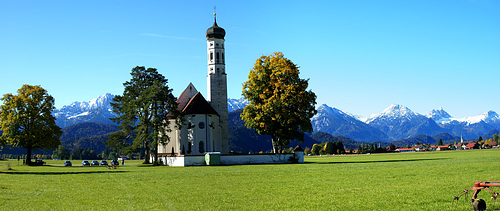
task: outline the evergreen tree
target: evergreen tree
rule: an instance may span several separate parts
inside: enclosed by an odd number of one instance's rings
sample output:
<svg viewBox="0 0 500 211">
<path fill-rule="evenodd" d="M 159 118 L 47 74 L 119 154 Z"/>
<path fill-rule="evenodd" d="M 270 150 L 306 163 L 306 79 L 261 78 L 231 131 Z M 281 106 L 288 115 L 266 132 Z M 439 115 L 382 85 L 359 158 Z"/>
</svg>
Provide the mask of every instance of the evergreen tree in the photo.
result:
<svg viewBox="0 0 500 211">
<path fill-rule="evenodd" d="M 345 149 L 343 143 L 341 141 L 337 141 L 337 145 L 336 143 L 337 147 L 336 146 L 337 150 L 337 154 L 343 154 L 345 153 Z"/>
<path fill-rule="evenodd" d="M 439 139 L 438 145 L 441 146 L 443 145 L 443 143 L 442 139 Z"/>
<path fill-rule="evenodd" d="M 127 146 L 125 140 L 133 135 L 134 140 L 131 148 L 140 148 L 142 145 L 145 154 L 144 159 L 145 164 L 149 163 L 151 146 L 154 153 L 154 162 L 156 165 L 158 156 L 156 148 L 160 144 L 167 144 L 170 139 L 165 133 L 171 130 L 167 116 L 175 118 L 178 114 L 176 100 L 167 84 L 168 80 L 154 68 L 138 67 L 132 69 L 131 73 L 132 79 L 124 83 L 124 94 L 116 96 L 111 104 L 115 113 L 121 116 L 111 119 L 119 124 L 121 130 L 112 135 L 106 144 L 109 146 L 118 146 L 122 147 Z"/>
<path fill-rule="evenodd" d="M 57 149 L 53 152 L 55 158 L 62 159 L 60 160 L 68 159 L 70 158 L 70 154 L 69 150 L 62 145 L 59 145 Z"/>
<path fill-rule="evenodd" d="M 335 145 L 334 147 L 334 142 L 330 142 L 332 141 L 328 142 L 327 142 L 325 146 L 325 154 L 335 154 L 336 152 Z"/>
<path fill-rule="evenodd" d="M 391 143 L 389 147 L 390 152 L 391 151 L 395 151 L 396 150 L 396 146 L 395 145 Z"/>
</svg>

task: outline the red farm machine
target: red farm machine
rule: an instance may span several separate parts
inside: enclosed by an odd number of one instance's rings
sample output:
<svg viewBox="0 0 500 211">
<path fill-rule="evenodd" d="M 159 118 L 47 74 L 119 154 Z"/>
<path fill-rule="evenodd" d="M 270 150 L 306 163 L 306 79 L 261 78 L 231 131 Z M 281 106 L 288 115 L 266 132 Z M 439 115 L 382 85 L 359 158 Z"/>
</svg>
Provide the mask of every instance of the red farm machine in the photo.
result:
<svg viewBox="0 0 500 211">
<path fill-rule="evenodd" d="M 472 203 L 474 210 L 485 210 L 486 208 L 486 202 L 482 199 L 477 199 L 477 196 L 480 191 L 484 189 L 484 190 L 489 191 L 492 195 L 492 199 L 496 200 L 496 199 L 499 195 L 499 193 L 494 192 L 489 189 L 489 187 L 500 187 L 500 181 L 487 181 L 483 182 L 479 181 L 480 182 L 475 182 L 473 187 L 469 189 L 465 189 L 463 190 L 464 192 L 458 196 L 454 197 L 455 198 L 453 199 L 458 201 L 460 197 L 470 192 L 470 191 L 474 191 L 474 192 L 470 201 Z"/>
</svg>

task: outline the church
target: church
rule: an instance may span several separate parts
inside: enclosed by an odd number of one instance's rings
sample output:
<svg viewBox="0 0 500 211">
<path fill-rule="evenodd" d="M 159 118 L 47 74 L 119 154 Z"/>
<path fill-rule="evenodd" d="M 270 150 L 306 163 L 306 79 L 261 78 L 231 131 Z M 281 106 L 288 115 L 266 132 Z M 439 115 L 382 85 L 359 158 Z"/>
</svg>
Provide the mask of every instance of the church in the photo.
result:
<svg viewBox="0 0 500 211">
<path fill-rule="evenodd" d="M 177 99 L 178 109 L 183 117 L 182 127 L 176 126 L 175 119 L 170 119 L 171 131 L 166 133 L 170 138 L 170 142 L 166 145 L 162 145 L 158 146 L 158 155 L 161 157 L 169 157 L 189 155 L 203 155 L 208 152 L 219 152 L 223 154 L 229 153 L 228 134 L 227 84 L 227 77 L 225 67 L 225 55 L 224 44 L 225 30 L 217 25 L 215 13 L 213 27 L 208 28 L 206 32 L 207 44 L 207 99 L 198 91 L 191 82 Z"/>
<path fill-rule="evenodd" d="M 227 84 L 227 76 L 225 66 L 225 52 L 224 44 L 225 30 L 217 25 L 215 13 L 213 27 L 208 28 L 206 32 L 207 44 L 207 92 L 206 99 L 191 82 L 177 99 L 178 106 L 177 110 L 181 112 L 182 120 L 182 124 L 180 127 L 175 124 L 178 119 L 169 119 L 171 130 L 164 133 L 170 137 L 168 144 L 157 146 L 158 152 L 158 159 L 164 164 L 170 166 L 220 165 L 279 163 L 304 163 L 303 156 L 304 154 L 301 148 L 296 149 L 294 154 L 229 154 L 228 131 Z"/>
</svg>

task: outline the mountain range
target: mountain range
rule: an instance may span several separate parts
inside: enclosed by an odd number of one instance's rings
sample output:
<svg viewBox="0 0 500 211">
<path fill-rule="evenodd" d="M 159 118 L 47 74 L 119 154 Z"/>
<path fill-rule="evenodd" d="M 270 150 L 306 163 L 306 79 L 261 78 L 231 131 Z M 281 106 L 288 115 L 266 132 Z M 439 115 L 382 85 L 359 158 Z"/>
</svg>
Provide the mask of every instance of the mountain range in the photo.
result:
<svg viewBox="0 0 500 211">
<path fill-rule="evenodd" d="M 412 138 L 421 134 L 430 136 L 445 133 L 453 137 L 462 137 L 465 139 L 477 138 L 480 136 L 500 130 L 500 117 L 495 111 L 489 111 L 477 116 L 461 118 L 462 119 L 454 118 L 442 108 L 432 110 L 426 115 L 420 114 L 412 111 L 407 107 L 396 104 L 391 105 L 380 113 L 371 115 L 368 117 L 360 117 L 324 104 L 317 107 L 317 114 L 310 120 L 313 126 L 314 132 L 323 132 L 328 133 L 334 136 L 341 136 L 362 142 L 388 142 Z M 53 113 L 56 118 L 56 124 L 63 128 L 80 123 L 89 122 L 104 124 L 114 124 L 109 118 L 118 116 L 112 110 L 110 103 L 115 95 L 107 93 L 87 102 L 75 102 L 69 105 L 56 109 Z M 245 107 L 249 103 L 244 98 L 238 99 L 228 99 L 228 111 L 231 112 Z M 230 126 L 236 124 L 230 122 Z M 240 121 L 237 125 L 241 125 Z"/>
<path fill-rule="evenodd" d="M 396 104 L 391 105 L 380 113 L 371 115 L 369 117 L 361 118 L 338 109 L 332 108 L 325 104 L 318 107 L 318 112 L 311 120 L 315 132 L 321 131 L 330 133 L 333 135 L 342 135 L 360 141 L 381 141 L 388 142 L 410 138 L 422 134 L 431 136 L 442 133 L 447 133 L 453 136 L 463 137 L 465 139 L 477 138 L 489 133 L 490 131 L 500 129 L 500 117 L 495 111 L 489 111 L 477 116 L 467 117 L 460 119 L 454 118 L 441 108 L 432 110 L 429 114 L 423 115 L 412 111 L 407 107 Z M 352 133 L 354 127 L 356 131 L 365 131 L 361 133 Z M 381 132 L 387 136 L 382 136 L 374 131 Z"/>
<path fill-rule="evenodd" d="M 54 109 L 53 114 L 56 119 L 56 123 L 59 127 L 63 128 L 80 123 L 87 122 L 91 122 L 105 124 L 114 124 L 109 118 L 113 118 L 119 116 L 114 113 L 110 104 L 115 96 L 109 93 L 104 94 L 90 101 L 82 102 L 73 102 L 72 104 L 63 106 L 59 109 Z"/>
</svg>

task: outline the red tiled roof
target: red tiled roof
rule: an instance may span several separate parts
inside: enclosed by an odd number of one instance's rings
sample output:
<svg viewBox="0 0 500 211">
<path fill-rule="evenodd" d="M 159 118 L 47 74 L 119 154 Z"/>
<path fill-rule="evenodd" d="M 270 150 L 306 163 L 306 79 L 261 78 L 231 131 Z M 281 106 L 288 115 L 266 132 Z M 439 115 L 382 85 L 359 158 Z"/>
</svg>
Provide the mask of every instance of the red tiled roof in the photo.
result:
<svg viewBox="0 0 500 211">
<path fill-rule="evenodd" d="M 465 146 L 468 148 L 474 148 L 472 147 L 476 146 L 477 143 L 470 143 Z"/>
</svg>

